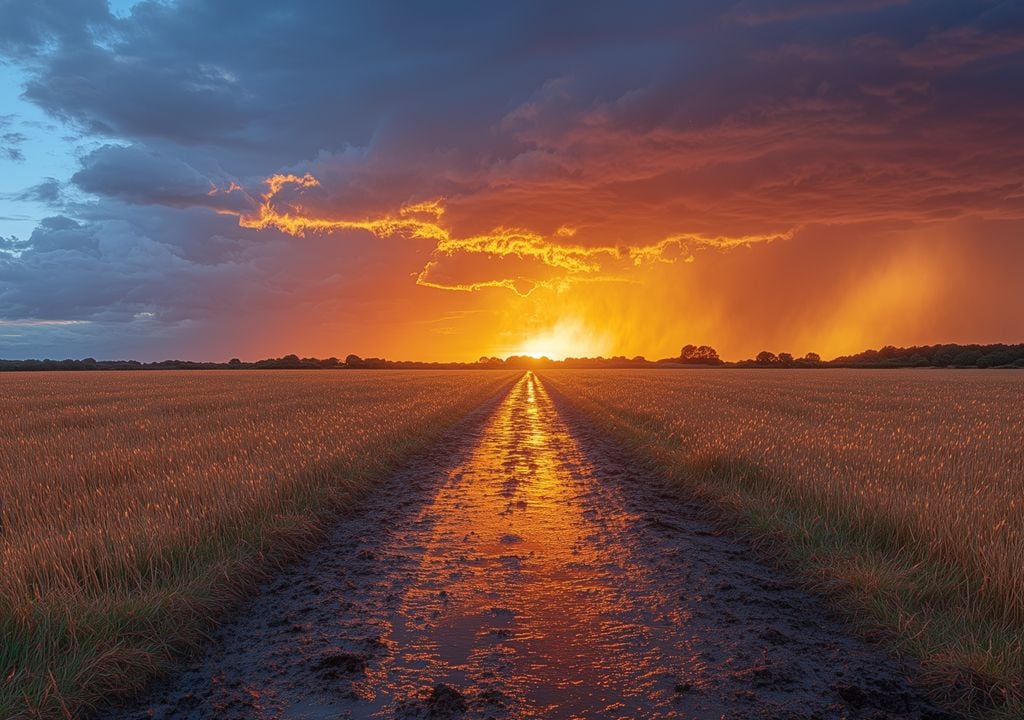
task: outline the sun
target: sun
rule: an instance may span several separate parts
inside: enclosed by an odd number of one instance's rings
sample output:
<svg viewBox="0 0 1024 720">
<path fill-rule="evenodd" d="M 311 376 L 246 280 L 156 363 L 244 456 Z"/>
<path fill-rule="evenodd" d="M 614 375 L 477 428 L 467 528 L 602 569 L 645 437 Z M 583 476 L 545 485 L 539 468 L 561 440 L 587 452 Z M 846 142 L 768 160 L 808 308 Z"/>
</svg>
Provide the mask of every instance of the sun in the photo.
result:
<svg viewBox="0 0 1024 720">
<path fill-rule="evenodd" d="M 539 345 L 527 344 L 524 348 L 513 354 L 537 359 L 544 358 L 555 360 L 560 360 L 569 355 L 564 354 L 560 354 L 555 350 L 550 347 L 544 347 Z"/>
<path fill-rule="evenodd" d="M 605 354 L 608 350 L 609 344 L 604 336 L 591 330 L 578 321 L 572 320 L 560 320 L 551 327 L 526 339 L 512 350 L 511 355 L 526 356 L 538 359 L 544 357 L 553 360 L 562 360 L 568 357 L 592 357 Z"/>
</svg>

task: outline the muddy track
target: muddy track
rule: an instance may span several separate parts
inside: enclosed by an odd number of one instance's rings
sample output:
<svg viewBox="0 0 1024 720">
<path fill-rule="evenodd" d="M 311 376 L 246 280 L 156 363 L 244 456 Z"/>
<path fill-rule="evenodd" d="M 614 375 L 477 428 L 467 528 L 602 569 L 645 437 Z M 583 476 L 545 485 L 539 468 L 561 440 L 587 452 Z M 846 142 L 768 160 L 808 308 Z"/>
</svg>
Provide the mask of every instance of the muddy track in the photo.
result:
<svg viewBox="0 0 1024 720">
<path fill-rule="evenodd" d="M 775 718 L 952 718 L 926 701 L 895 659 L 855 638 L 821 603 L 754 558 L 748 546 L 717 533 L 701 516 L 701 510 L 644 481 L 623 464 L 612 447 L 553 399 L 534 375 L 527 374 L 498 405 L 484 409 L 376 491 L 359 514 L 338 524 L 323 547 L 305 562 L 264 587 L 234 621 L 220 628 L 206 653 L 134 706 L 106 710 L 106 718 Z"/>
</svg>

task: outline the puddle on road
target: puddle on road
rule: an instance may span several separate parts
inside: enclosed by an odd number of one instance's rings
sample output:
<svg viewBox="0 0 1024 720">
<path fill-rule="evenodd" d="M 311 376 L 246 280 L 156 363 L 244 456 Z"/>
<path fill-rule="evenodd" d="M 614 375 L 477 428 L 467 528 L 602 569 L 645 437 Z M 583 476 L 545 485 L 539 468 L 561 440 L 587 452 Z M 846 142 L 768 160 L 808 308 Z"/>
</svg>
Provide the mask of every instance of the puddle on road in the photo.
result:
<svg viewBox="0 0 1024 720">
<path fill-rule="evenodd" d="M 634 717 L 672 699 L 682 657 L 691 654 L 679 638 L 686 619 L 663 598 L 653 597 L 643 569 L 632 565 L 621 540 L 634 520 L 611 490 L 596 486 L 591 470 L 545 390 L 530 372 L 513 389 L 495 413 L 466 461 L 451 471 L 447 482 L 421 516 L 431 535 L 421 541 L 426 549 L 393 622 L 390 640 L 397 652 L 383 666 L 383 686 L 391 691 L 377 697 L 378 709 L 443 682 L 484 700 L 484 704 L 518 717 L 549 716 L 557 708 L 559 717 Z"/>
</svg>

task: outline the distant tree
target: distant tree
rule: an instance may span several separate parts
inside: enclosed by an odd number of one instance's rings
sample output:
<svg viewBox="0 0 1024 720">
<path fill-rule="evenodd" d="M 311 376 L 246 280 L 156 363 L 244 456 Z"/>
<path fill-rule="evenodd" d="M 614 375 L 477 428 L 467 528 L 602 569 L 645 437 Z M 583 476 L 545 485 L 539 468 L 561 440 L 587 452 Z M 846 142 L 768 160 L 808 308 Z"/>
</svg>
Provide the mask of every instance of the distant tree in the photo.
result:
<svg viewBox="0 0 1024 720">
<path fill-rule="evenodd" d="M 954 364 L 954 361 L 960 352 L 960 347 L 953 345 L 946 345 L 935 351 L 932 357 L 932 365 L 939 367 L 945 367 Z"/>
<path fill-rule="evenodd" d="M 774 364 L 778 362 L 778 357 L 773 353 L 767 350 L 759 352 L 755 359 L 758 364 L 765 365 Z"/>
<path fill-rule="evenodd" d="M 984 368 L 991 367 L 995 367 L 1012 364 L 1015 359 L 1015 354 L 1008 350 L 994 352 L 984 355 L 977 361 L 976 366 Z"/>
<path fill-rule="evenodd" d="M 349 367 L 361 367 L 363 363 L 362 359 L 360 356 L 353 354 L 349 354 L 345 360 L 345 365 Z"/>
<path fill-rule="evenodd" d="M 958 366 L 975 366 L 981 358 L 982 355 L 980 351 L 972 349 L 967 349 L 959 353 L 953 360 L 952 364 Z"/>
<path fill-rule="evenodd" d="M 714 365 L 721 364 L 722 362 L 717 352 L 713 347 L 706 345 L 696 346 L 691 344 L 683 347 L 680 354 L 679 361 L 683 363 L 698 364 L 710 364 Z"/>
<path fill-rule="evenodd" d="M 813 352 L 809 352 L 804 356 L 803 360 L 809 363 L 821 363 L 821 356 L 817 353 Z"/>
<path fill-rule="evenodd" d="M 241 360 L 238 358 L 233 358 L 229 360 L 228 365 L 231 366 L 236 367 L 241 365 Z"/>
<path fill-rule="evenodd" d="M 777 362 L 784 365 L 790 366 L 794 363 L 794 359 L 793 355 L 787 352 L 781 352 L 777 357 Z"/>
</svg>

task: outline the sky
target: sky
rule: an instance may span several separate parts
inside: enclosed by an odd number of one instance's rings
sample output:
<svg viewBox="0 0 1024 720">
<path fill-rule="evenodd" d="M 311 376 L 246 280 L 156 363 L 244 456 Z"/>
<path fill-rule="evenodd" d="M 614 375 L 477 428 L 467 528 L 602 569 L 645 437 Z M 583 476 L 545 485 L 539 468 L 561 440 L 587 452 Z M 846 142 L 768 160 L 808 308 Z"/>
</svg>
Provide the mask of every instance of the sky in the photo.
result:
<svg viewBox="0 0 1024 720">
<path fill-rule="evenodd" d="M 727 359 L 750 358 L 762 349 L 832 357 L 886 344 L 1024 342 L 1024 2 L 862 0 L 587 3 L 441 3 L 211 1 L 0 0 L 0 358 L 250 359 L 286 355 L 472 361 L 486 355 L 674 357 L 684 344 L 711 344 Z"/>
</svg>

